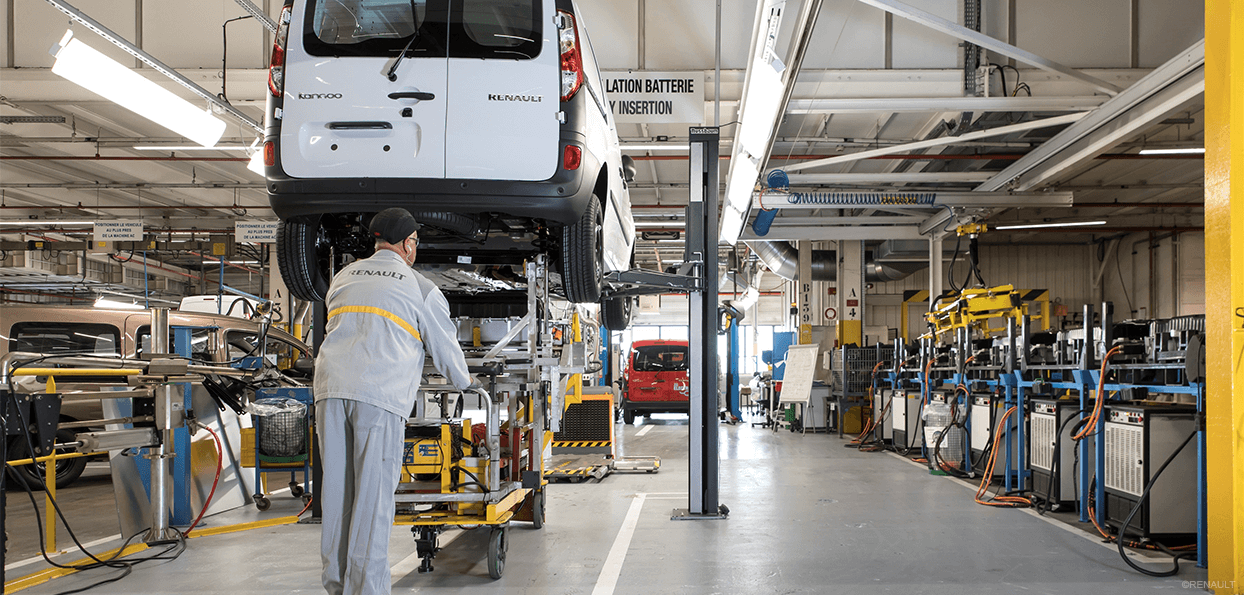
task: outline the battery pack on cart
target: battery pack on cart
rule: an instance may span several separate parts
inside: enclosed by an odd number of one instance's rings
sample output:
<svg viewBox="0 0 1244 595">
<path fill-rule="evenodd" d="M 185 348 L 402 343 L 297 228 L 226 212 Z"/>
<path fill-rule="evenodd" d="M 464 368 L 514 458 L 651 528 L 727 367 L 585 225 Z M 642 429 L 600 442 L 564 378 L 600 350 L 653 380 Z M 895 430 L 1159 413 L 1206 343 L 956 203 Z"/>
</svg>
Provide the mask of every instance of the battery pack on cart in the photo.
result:
<svg viewBox="0 0 1244 595">
<path fill-rule="evenodd" d="M 446 460 L 457 463 L 464 455 L 463 427 L 457 423 L 431 425 L 408 425 L 405 430 L 405 436 L 403 456 L 403 475 L 422 476 L 438 474 Z M 445 441 L 443 428 L 449 429 L 449 440 Z"/>
</svg>

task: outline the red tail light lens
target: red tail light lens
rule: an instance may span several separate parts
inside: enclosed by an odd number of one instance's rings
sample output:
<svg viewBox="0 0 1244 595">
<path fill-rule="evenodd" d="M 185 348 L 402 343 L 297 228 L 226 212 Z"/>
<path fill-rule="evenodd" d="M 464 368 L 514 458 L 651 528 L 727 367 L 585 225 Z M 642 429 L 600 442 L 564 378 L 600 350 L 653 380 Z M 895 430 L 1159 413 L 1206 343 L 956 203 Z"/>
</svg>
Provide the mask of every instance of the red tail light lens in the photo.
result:
<svg viewBox="0 0 1244 595">
<path fill-rule="evenodd" d="M 584 77 L 583 61 L 574 17 L 567 11 L 558 11 L 559 46 L 561 70 L 561 100 L 566 101 L 573 97 L 583 83 Z"/>
<path fill-rule="evenodd" d="M 582 159 L 582 151 L 580 147 L 573 145 L 567 145 L 564 150 L 563 159 L 563 166 L 565 170 L 570 171 L 576 170 L 580 167 Z"/>
<path fill-rule="evenodd" d="M 265 166 L 276 166 L 276 152 L 275 143 L 272 141 L 266 141 L 263 148 L 264 162 Z"/>
<path fill-rule="evenodd" d="M 278 29 L 275 37 L 271 55 L 269 73 L 269 88 L 273 96 L 279 97 L 283 94 L 284 78 L 285 54 L 291 17 L 291 6 L 286 5 L 282 10 L 278 23 Z"/>
</svg>

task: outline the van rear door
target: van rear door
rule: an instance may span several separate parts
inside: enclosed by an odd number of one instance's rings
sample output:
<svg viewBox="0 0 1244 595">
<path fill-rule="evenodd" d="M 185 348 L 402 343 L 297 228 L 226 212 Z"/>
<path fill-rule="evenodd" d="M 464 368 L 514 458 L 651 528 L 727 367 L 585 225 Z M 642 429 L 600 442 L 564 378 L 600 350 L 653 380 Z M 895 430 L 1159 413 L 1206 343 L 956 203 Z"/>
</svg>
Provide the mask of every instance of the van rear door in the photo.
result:
<svg viewBox="0 0 1244 595">
<path fill-rule="evenodd" d="M 554 0 L 453 0 L 450 10 L 448 86 L 451 99 L 446 114 L 450 133 L 446 139 L 445 168 L 447 178 L 534 181 L 548 179 L 558 170 L 560 156 L 560 61 Z"/>
<path fill-rule="evenodd" d="M 285 67 L 285 86 L 281 133 L 281 165 L 290 176 L 322 178 L 389 177 L 444 178 L 447 71 L 446 26 L 448 0 L 298 0 L 293 11 Z"/>
</svg>

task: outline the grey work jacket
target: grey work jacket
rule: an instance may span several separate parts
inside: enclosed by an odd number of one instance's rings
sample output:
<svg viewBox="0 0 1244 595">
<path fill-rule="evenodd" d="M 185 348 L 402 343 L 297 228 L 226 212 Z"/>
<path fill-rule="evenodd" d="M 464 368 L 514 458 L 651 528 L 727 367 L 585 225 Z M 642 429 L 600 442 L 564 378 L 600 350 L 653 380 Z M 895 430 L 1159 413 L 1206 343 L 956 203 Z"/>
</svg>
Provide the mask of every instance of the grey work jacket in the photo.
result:
<svg viewBox="0 0 1244 595">
<path fill-rule="evenodd" d="M 336 398 L 365 402 L 406 418 L 411 414 L 421 379 L 426 353 L 431 355 L 436 369 L 458 389 L 467 389 L 471 381 L 444 295 L 434 284 L 407 266 L 400 256 L 390 250 L 379 250 L 374 256 L 349 264 L 333 278 L 326 300 L 328 314 L 327 333 L 316 359 L 314 390 L 316 400 Z"/>
</svg>

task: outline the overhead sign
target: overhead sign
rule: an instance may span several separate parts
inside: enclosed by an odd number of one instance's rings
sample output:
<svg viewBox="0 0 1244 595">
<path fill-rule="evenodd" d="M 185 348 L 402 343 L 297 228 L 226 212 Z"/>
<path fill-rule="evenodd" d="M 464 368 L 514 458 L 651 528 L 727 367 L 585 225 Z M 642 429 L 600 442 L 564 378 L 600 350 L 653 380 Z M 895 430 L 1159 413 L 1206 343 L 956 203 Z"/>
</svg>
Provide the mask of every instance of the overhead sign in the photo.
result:
<svg viewBox="0 0 1244 595">
<path fill-rule="evenodd" d="M 704 125 L 704 73 L 699 71 L 656 72 L 602 71 L 607 101 L 617 123 L 665 123 Z"/>
<path fill-rule="evenodd" d="M 274 243 L 276 240 L 276 232 L 279 225 L 279 221 L 237 221 L 235 224 L 235 241 L 241 243 Z"/>
<path fill-rule="evenodd" d="M 113 221 L 101 221 L 93 223 L 93 241 L 98 242 L 127 241 L 143 241 L 143 228 L 141 220 L 115 220 Z"/>
</svg>

